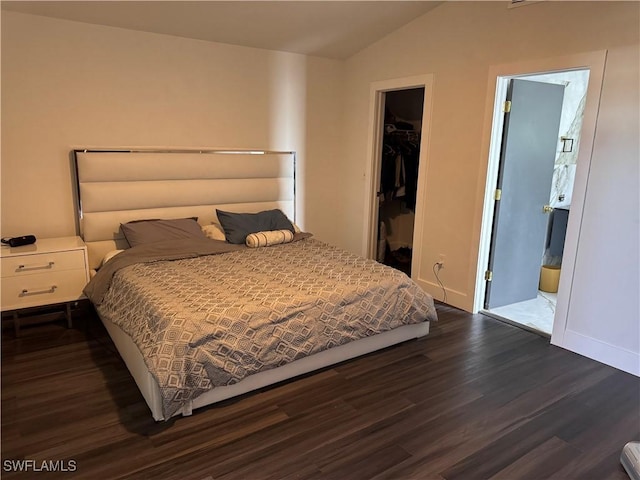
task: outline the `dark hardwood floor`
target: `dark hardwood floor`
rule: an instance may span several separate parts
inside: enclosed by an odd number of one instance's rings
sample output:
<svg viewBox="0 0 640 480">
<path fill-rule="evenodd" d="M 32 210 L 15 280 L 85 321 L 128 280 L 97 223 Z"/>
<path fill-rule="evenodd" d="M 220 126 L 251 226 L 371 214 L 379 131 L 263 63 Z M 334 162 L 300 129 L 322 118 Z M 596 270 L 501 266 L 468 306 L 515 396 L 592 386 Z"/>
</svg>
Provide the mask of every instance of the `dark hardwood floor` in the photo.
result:
<svg viewBox="0 0 640 480">
<path fill-rule="evenodd" d="M 2 332 L 2 478 L 19 478 L 267 479 L 627 479 L 618 459 L 625 442 L 640 439 L 640 379 L 553 346 L 546 339 L 481 315 L 471 315 L 446 306 L 439 306 L 440 319 L 427 338 L 398 345 L 237 399 L 196 411 L 193 416 L 156 424 L 100 322 L 90 310 L 75 320 L 75 329 L 67 330 L 62 322 L 23 327 L 21 338 L 15 339 L 10 328 Z M 32 459 L 40 470 L 44 461 L 56 461 L 70 472 L 14 473 L 12 460 Z"/>
</svg>

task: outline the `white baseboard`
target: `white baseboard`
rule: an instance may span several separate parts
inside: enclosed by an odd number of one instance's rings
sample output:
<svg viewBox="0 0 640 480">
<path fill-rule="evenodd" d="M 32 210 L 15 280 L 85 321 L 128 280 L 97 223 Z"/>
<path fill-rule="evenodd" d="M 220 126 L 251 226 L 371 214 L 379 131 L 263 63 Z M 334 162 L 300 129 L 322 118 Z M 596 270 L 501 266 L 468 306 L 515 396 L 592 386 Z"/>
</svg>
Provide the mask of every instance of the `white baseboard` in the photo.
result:
<svg viewBox="0 0 640 480">
<path fill-rule="evenodd" d="M 584 335 L 574 331 L 566 330 L 562 340 L 562 344 L 556 343 L 552 336 L 551 343 L 562 348 L 566 349 L 613 367 L 636 376 L 640 376 L 640 354 L 635 352 L 618 347 Z"/>
<path fill-rule="evenodd" d="M 447 295 L 446 302 L 444 302 L 444 293 L 442 288 L 439 284 L 432 282 L 414 278 L 413 280 L 425 291 L 431 295 L 434 299 L 471 313 L 472 303 L 471 305 L 467 294 L 450 288 L 445 287 L 446 295 Z"/>
</svg>

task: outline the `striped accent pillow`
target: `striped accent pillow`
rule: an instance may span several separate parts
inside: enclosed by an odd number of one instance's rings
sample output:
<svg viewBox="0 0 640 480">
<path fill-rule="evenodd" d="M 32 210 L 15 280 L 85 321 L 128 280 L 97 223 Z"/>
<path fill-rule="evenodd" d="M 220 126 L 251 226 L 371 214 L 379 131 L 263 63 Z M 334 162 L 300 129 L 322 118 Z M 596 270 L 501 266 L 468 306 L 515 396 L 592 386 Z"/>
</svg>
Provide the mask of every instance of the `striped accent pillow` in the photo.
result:
<svg viewBox="0 0 640 480">
<path fill-rule="evenodd" d="M 255 248 L 292 242 L 294 235 L 290 230 L 282 229 L 284 230 L 263 231 L 247 235 L 245 242 L 248 248 Z"/>
</svg>

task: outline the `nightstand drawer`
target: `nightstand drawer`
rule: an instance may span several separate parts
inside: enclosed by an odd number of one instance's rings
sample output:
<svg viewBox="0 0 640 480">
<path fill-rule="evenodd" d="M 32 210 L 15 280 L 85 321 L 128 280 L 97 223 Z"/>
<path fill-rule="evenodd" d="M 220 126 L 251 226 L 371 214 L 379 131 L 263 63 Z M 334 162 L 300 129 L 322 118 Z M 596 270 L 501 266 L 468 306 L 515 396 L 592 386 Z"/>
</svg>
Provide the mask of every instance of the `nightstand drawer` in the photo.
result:
<svg viewBox="0 0 640 480">
<path fill-rule="evenodd" d="M 86 283 L 86 274 L 84 269 L 42 273 L 15 277 L 6 277 L 1 280 L 1 303 L 3 311 L 72 301 L 81 298 L 83 289 Z"/>
<path fill-rule="evenodd" d="M 83 250 L 68 251 L 47 253 L 0 258 L 1 270 L 2 277 L 18 277 L 34 275 L 45 273 L 49 274 L 54 272 L 81 269 L 85 269 L 84 256 Z"/>
</svg>

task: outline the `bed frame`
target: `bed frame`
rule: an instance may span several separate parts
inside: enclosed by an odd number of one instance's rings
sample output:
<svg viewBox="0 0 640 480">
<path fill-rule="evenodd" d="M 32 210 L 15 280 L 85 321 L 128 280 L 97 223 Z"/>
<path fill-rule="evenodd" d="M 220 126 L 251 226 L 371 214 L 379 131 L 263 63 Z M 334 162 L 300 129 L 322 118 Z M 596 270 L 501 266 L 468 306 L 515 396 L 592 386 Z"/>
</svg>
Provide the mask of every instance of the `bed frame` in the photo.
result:
<svg viewBox="0 0 640 480">
<path fill-rule="evenodd" d="M 237 151 L 203 149 L 191 150 L 123 149 L 73 150 L 76 175 L 79 232 L 87 245 L 90 268 L 96 269 L 107 252 L 128 247 L 120 229 L 120 224 L 132 220 L 159 218 L 167 219 L 197 216 L 201 226 L 217 221 L 215 209 L 249 213 L 278 208 L 295 221 L 295 152 Z M 215 388 L 198 397 L 176 414 L 190 415 L 193 409 L 214 403 L 408 340 L 425 336 L 429 331 L 429 321 L 420 324 L 403 326 L 394 330 L 336 347 L 293 362 L 284 366 L 252 375 L 233 385 Z M 158 383 L 149 371 L 139 350 L 129 336 L 109 320 L 101 319 L 157 421 L 164 420 Z"/>
</svg>

